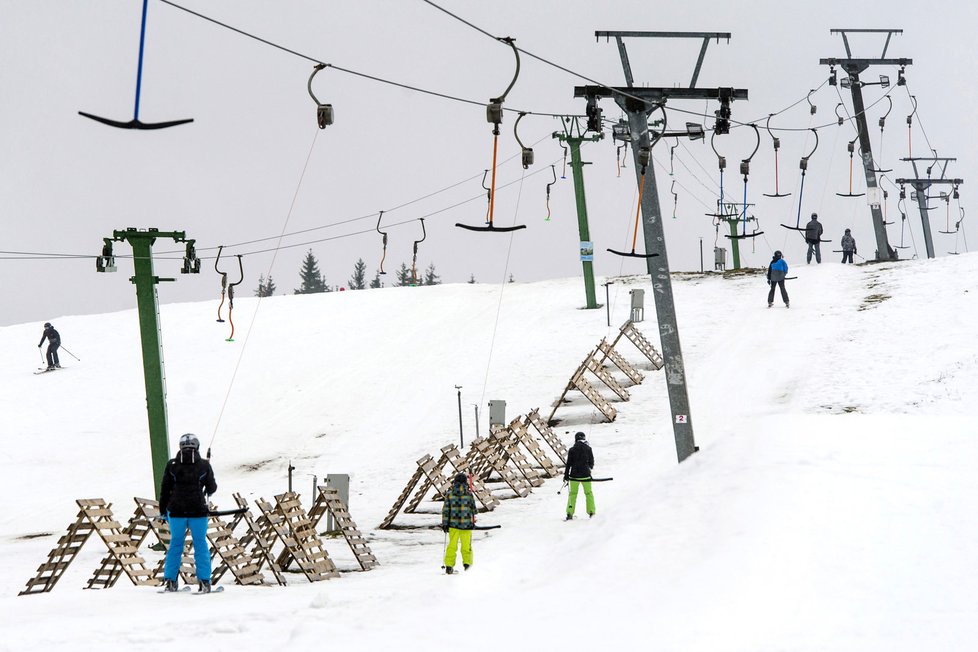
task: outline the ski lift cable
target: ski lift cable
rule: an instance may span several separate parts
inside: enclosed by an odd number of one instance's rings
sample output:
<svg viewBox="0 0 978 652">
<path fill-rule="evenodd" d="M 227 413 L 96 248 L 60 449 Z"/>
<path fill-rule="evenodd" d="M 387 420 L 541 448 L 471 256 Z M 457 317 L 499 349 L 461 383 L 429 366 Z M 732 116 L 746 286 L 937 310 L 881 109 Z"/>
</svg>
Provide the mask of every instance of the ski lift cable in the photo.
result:
<svg viewBox="0 0 978 652">
<path fill-rule="evenodd" d="M 257 318 L 263 297 L 259 296 L 235 364 L 208 446 L 208 453 L 206 457 L 210 458 L 210 450 L 216 438 L 245 352 Z M 314 133 L 306 158 L 281 229 L 281 236 L 283 238 L 295 207 L 319 134 L 321 130 L 317 128 Z M 266 270 L 266 275 L 270 278 L 278 253 L 277 247 L 273 253 L 272 258 Z M 243 255 L 238 255 L 239 264 Z"/>
</svg>

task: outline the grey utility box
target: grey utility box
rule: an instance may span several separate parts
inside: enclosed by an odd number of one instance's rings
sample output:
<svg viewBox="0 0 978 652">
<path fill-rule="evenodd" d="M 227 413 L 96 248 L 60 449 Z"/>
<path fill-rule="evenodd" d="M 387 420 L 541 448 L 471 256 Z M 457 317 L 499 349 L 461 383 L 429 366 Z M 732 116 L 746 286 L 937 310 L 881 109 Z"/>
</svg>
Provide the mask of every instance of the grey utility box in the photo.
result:
<svg viewBox="0 0 978 652">
<path fill-rule="evenodd" d="M 349 474 L 328 474 L 326 477 L 326 485 L 336 491 L 349 512 L 350 482 L 350 478 Z M 327 510 L 327 518 L 326 531 L 331 532 L 339 529 L 331 514 Z"/>
<path fill-rule="evenodd" d="M 633 289 L 629 291 L 631 298 L 631 322 L 640 322 L 644 320 L 644 289 Z"/>
<path fill-rule="evenodd" d="M 490 429 L 495 425 L 506 425 L 506 418 L 505 416 L 506 400 L 489 400 L 489 421 Z"/>
<path fill-rule="evenodd" d="M 726 259 L 726 248 L 716 247 L 714 248 L 715 258 L 715 270 L 725 271 Z"/>
</svg>

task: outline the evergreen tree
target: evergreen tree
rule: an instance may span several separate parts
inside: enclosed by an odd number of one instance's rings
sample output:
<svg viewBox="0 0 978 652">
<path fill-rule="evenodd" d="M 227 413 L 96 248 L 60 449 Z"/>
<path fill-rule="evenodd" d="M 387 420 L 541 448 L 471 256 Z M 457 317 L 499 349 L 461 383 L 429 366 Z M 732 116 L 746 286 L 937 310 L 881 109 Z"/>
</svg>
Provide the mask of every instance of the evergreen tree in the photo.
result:
<svg viewBox="0 0 978 652">
<path fill-rule="evenodd" d="M 476 282 L 476 278 L 475 280 L 474 274 L 470 274 L 470 278 L 468 282 L 470 284 L 475 284 Z"/>
<path fill-rule="evenodd" d="M 410 286 L 412 283 L 412 279 L 411 270 L 407 267 L 405 263 L 402 263 L 400 267 L 395 274 L 395 286 L 399 287 Z"/>
<path fill-rule="evenodd" d="M 440 278 L 435 272 L 435 267 L 432 262 L 426 269 L 424 273 L 423 284 L 426 285 L 436 285 L 441 283 Z"/>
<path fill-rule="evenodd" d="M 300 271 L 301 284 L 299 289 L 294 290 L 294 294 L 305 294 L 318 293 L 328 291 L 324 275 L 319 271 L 318 262 L 311 249 L 309 249 L 303 261 Z"/>
<path fill-rule="evenodd" d="M 366 264 L 360 257 L 355 264 L 353 275 L 350 279 L 347 287 L 352 290 L 361 290 L 366 288 L 365 276 Z"/>
<path fill-rule="evenodd" d="M 264 275 L 261 275 L 259 281 L 258 287 L 253 294 L 258 297 L 267 297 L 272 296 L 277 288 L 270 274 L 266 281 Z"/>
<path fill-rule="evenodd" d="M 376 289 L 382 287 L 379 270 L 375 272 L 375 277 L 371 280 L 369 284 L 369 288 Z"/>
</svg>

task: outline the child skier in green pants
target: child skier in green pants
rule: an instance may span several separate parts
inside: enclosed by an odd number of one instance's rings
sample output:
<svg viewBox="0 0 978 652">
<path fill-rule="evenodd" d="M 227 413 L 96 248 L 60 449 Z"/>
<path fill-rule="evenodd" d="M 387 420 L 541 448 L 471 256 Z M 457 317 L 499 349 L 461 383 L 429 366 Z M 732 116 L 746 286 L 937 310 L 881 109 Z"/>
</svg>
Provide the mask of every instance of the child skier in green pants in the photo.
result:
<svg viewBox="0 0 978 652">
<path fill-rule="evenodd" d="M 564 475 L 564 482 L 571 482 L 566 511 L 566 520 L 571 520 L 574 514 L 579 486 L 583 485 L 586 501 L 586 510 L 589 517 L 593 517 L 596 511 L 591 485 L 591 473 L 594 463 L 593 453 L 586 439 L 585 433 L 577 432 L 575 436 L 575 443 L 568 452 Z"/>
<path fill-rule="evenodd" d="M 447 574 L 453 574 L 456 561 L 458 546 L 460 542 L 463 566 L 466 571 L 473 562 L 473 555 L 471 545 L 472 531 L 475 525 L 476 509 L 475 499 L 468 486 L 468 478 L 465 473 L 458 473 L 455 477 L 451 488 L 445 496 L 442 512 L 442 530 L 449 534 L 449 539 L 444 558 L 445 569 Z"/>
</svg>

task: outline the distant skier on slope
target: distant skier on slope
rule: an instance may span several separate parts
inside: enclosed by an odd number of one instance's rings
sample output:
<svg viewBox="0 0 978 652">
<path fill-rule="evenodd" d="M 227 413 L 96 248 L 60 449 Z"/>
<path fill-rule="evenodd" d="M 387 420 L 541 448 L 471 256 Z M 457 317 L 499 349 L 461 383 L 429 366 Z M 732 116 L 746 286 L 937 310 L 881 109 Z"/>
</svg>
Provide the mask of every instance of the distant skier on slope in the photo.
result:
<svg viewBox="0 0 978 652">
<path fill-rule="evenodd" d="M 61 367 L 57 351 L 61 344 L 59 332 L 53 327 L 51 323 L 45 323 L 41 339 L 38 345 L 39 350 L 47 338 L 49 344 L 46 352 L 47 370 L 50 370 Z"/>
<path fill-rule="evenodd" d="M 788 270 L 788 266 L 786 262 L 782 257 L 782 251 L 775 251 L 767 270 L 767 280 L 770 286 L 768 297 L 768 308 L 772 307 L 776 287 L 780 288 L 781 297 L 786 307 L 790 307 L 788 295 L 786 291 L 784 283 Z"/>
<path fill-rule="evenodd" d="M 208 526 L 208 508 L 207 497 L 216 492 L 217 487 L 213 471 L 208 460 L 201 458 L 199 454 L 199 441 L 195 435 L 189 433 L 181 436 L 179 443 L 180 450 L 176 457 L 168 461 L 164 471 L 160 493 L 160 511 L 162 516 L 168 520 L 171 536 L 164 568 L 164 590 L 168 592 L 177 591 L 177 579 L 182 557 L 187 529 L 191 532 L 199 593 L 211 592 L 211 558 L 206 534 Z"/>
<path fill-rule="evenodd" d="M 442 512 L 442 528 L 449 536 L 444 558 L 445 570 L 447 574 L 453 574 L 457 555 L 457 549 L 460 541 L 463 567 L 466 571 L 473 562 L 473 554 L 471 545 L 472 531 L 475 525 L 476 515 L 476 503 L 468 485 L 468 476 L 464 473 L 458 473 L 454 478 L 451 488 L 445 496 Z"/>
<path fill-rule="evenodd" d="M 822 224 L 818 222 L 817 213 L 812 212 L 810 222 L 806 224 L 805 237 L 808 248 L 806 258 L 807 263 L 810 264 L 813 252 L 814 252 L 817 264 L 821 263 L 820 243 L 823 232 L 823 228 Z"/>
<path fill-rule="evenodd" d="M 853 254 L 857 252 L 856 243 L 854 239 L 851 235 L 851 229 L 847 228 L 844 235 L 841 240 L 842 252 L 843 254 L 842 263 L 853 263 Z"/>
<path fill-rule="evenodd" d="M 583 485 L 586 502 L 586 510 L 590 518 L 596 513 L 591 483 L 591 474 L 594 464 L 593 452 L 586 439 L 585 433 L 577 432 L 575 436 L 575 442 L 568 452 L 564 475 L 564 482 L 571 482 L 566 511 L 566 520 L 571 520 L 574 515 L 579 487 Z"/>
</svg>

